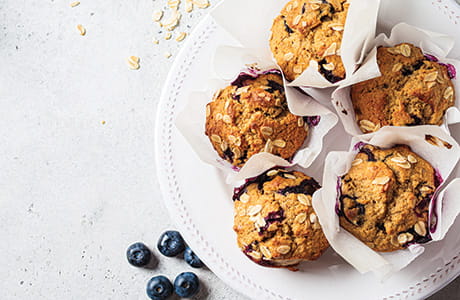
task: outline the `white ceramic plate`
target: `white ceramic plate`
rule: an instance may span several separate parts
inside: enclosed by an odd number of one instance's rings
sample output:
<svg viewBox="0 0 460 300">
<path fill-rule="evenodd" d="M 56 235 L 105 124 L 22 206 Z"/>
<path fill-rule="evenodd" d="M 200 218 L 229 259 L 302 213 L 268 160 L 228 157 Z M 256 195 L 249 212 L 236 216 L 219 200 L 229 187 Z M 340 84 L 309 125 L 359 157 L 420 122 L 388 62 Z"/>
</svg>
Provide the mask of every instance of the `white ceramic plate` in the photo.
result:
<svg viewBox="0 0 460 300">
<path fill-rule="evenodd" d="M 213 21 L 210 17 L 206 17 L 196 28 L 187 41 L 174 63 L 165 84 L 158 109 L 156 129 L 156 156 L 158 176 L 166 205 L 172 217 L 187 241 L 213 272 L 233 288 L 254 299 L 368 299 L 416 299 L 423 298 L 437 291 L 460 274 L 460 219 L 455 223 L 444 241 L 428 244 L 426 252 L 409 266 L 385 282 L 380 282 L 371 274 L 361 275 L 330 249 L 316 262 L 302 264 L 299 272 L 261 267 L 249 261 L 236 246 L 236 238 L 233 230 L 232 187 L 225 184 L 222 176 L 217 170 L 201 161 L 175 127 L 174 120 L 185 104 L 189 92 L 205 88 L 213 52 L 220 42 L 232 40 Z M 460 54 L 460 7 L 452 0 L 383 0 L 379 18 L 379 32 L 386 31 L 393 25 L 401 21 L 430 30 L 446 33 L 456 37 L 456 46 L 452 52 L 459 58 Z M 320 181 L 324 156 L 331 150 L 346 150 L 350 141 L 339 124 L 325 139 L 325 149 L 307 173 Z M 451 128 L 458 141 L 460 140 L 460 125 Z M 457 178 L 460 174 L 458 166 L 454 173 Z"/>
</svg>

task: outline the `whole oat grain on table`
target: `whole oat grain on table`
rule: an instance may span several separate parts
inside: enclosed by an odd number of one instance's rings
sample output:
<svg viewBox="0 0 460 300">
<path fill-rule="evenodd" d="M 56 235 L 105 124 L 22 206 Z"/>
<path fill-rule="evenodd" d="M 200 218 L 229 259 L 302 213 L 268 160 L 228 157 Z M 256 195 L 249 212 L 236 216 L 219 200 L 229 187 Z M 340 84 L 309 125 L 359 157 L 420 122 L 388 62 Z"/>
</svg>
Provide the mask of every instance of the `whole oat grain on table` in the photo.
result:
<svg viewBox="0 0 460 300">
<path fill-rule="evenodd" d="M 407 146 L 397 146 L 390 149 L 382 149 L 366 144 L 358 153 L 348 173 L 341 177 L 340 184 L 339 209 L 340 225 L 375 251 L 388 252 L 407 248 L 412 243 L 424 243 L 431 240 L 428 228 L 428 214 L 430 202 L 438 184 L 435 171 L 429 163 L 415 153 Z"/>
<path fill-rule="evenodd" d="M 377 60 L 382 76 L 355 84 L 351 88 L 351 95 L 357 123 L 361 130 L 365 133 L 373 132 L 386 125 L 401 126 L 428 125 L 441 125 L 446 110 L 454 105 L 454 87 L 449 75 L 447 67 L 426 57 L 419 48 L 407 43 L 403 43 L 392 47 L 380 47 L 377 51 Z"/>
<path fill-rule="evenodd" d="M 234 229 L 237 234 L 238 245 L 248 258 L 261 265 L 269 267 L 286 267 L 291 268 L 302 261 L 309 261 L 318 259 L 329 246 L 312 206 L 312 194 L 321 187 L 314 179 L 300 172 L 281 169 L 274 169 L 248 181 L 242 187 L 235 189 L 234 198 Z"/>
<path fill-rule="evenodd" d="M 213 101 L 206 105 L 206 120 L 205 131 L 218 155 L 237 167 L 242 167 L 251 156 L 260 152 L 268 152 L 289 160 L 300 149 L 308 135 L 309 127 L 302 117 L 293 115 L 288 109 L 282 78 L 278 71 L 256 76 L 243 73 L 229 86 L 217 92 Z"/>
<path fill-rule="evenodd" d="M 281 68 L 289 81 L 296 79 L 309 65 L 311 60 L 317 61 L 320 69 L 318 70 L 325 78 L 331 82 L 337 82 L 345 77 L 345 70 L 340 55 L 340 50 L 345 23 L 349 5 L 345 0 L 294 0 L 288 2 L 279 15 L 275 19 L 271 28 L 272 33 L 270 43 L 271 50 L 278 64 Z"/>
</svg>

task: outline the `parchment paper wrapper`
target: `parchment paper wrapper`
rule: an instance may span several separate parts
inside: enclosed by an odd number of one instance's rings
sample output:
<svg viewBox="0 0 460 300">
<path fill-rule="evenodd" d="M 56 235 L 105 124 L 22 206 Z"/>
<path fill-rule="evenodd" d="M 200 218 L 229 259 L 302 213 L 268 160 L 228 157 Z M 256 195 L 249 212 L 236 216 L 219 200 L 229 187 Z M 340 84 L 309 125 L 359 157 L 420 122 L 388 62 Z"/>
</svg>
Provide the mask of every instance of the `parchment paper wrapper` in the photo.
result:
<svg viewBox="0 0 460 300">
<path fill-rule="evenodd" d="M 243 47 L 255 50 L 254 55 L 263 60 L 273 60 L 269 45 L 273 20 L 278 16 L 284 6 L 289 1 L 243 0 L 225 0 L 210 13 L 216 22 L 240 42 Z M 340 52 L 347 76 L 350 76 L 361 62 L 365 54 L 370 48 L 375 35 L 376 21 L 380 0 L 350 0 L 350 5 L 344 30 Z M 317 62 L 312 60 L 308 68 L 294 81 L 288 84 L 291 86 L 304 86 L 322 88 L 338 86 L 338 83 L 332 83 L 325 79 L 318 71 L 318 66 Z"/>
<path fill-rule="evenodd" d="M 455 179 L 448 185 L 446 181 L 459 159 L 460 155 L 459 145 L 447 132 L 439 127 L 431 126 L 397 128 L 393 127 L 384 127 L 372 137 L 353 138 L 349 152 L 331 152 L 326 159 L 323 180 L 323 188 L 313 196 L 313 206 L 318 216 L 324 232 L 334 250 L 360 272 L 365 273 L 371 271 L 382 280 L 405 267 L 424 251 L 425 246 L 429 244 L 411 244 L 408 249 L 385 253 L 375 252 L 339 225 L 339 218 L 336 213 L 336 202 L 338 194 L 337 187 L 339 177 L 347 173 L 358 150 L 354 150 L 356 143 L 363 142 L 384 148 L 388 148 L 398 144 L 404 144 L 410 146 L 412 150 L 430 163 L 445 180 L 437 190 L 438 196 L 430 204 L 430 221 L 437 222 L 435 226 L 431 227 L 433 242 L 442 239 L 460 212 L 460 202 L 458 196 L 460 192 L 460 179 Z M 426 134 L 440 139 L 436 146 L 424 140 Z M 442 140 L 451 145 L 450 149 L 444 145 Z"/>
<path fill-rule="evenodd" d="M 296 153 L 291 162 L 285 160 L 277 156 L 267 153 L 260 153 L 253 156 L 249 159 L 241 170 L 237 170 L 219 156 L 213 148 L 209 139 L 205 134 L 206 104 L 211 102 L 213 94 L 220 88 L 228 86 L 239 75 L 242 66 L 256 63 L 260 66 L 264 66 L 264 70 L 278 70 L 272 62 L 259 63 L 251 54 L 251 50 L 235 47 L 221 47 L 216 50 L 214 65 L 218 78 L 212 78 L 209 82 L 209 91 L 194 92 L 190 95 L 188 103 L 176 120 L 176 125 L 180 131 L 203 161 L 224 171 L 227 176 L 227 183 L 232 183 L 247 178 L 253 177 L 274 166 L 291 166 L 297 164 L 305 168 L 309 166 L 320 153 L 323 145 L 323 137 L 338 123 L 338 117 L 332 112 L 317 102 L 312 98 L 293 87 L 287 87 L 284 79 L 284 86 L 289 109 L 294 115 L 303 116 L 319 117 L 319 123 L 315 126 L 311 126 L 307 139 L 301 149 Z M 246 73 L 255 73 L 243 68 Z"/>
<path fill-rule="evenodd" d="M 394 26 L 389 37 L 384 34 L 380 34 L 373 43 L 375 47 L 373 48 L 363 64 L 352 76 L 341 82 L 339 87 L 332 95 L 333 99 L 333 103 L 346 131 L 350 134 L 354 136 L 362 135 L 363 133 L 357 125 L 354 111 L 350 95 L 351 85 L 376 77 L 381 76 L 378 65 L 376 55 L 378 46 L 393 46 L 405 42 L 410 43 L 422 49 L 423 53 L 436 57 L 440 63 L 449 64 L 453 65 L 457 71 L 460 71 L 460 61 L 452 59 L 446 58 L 453 47 L 454 43 L 454 39 L 446 35 L 423 30 L 419 28 L 403 23 Z M 455 106 L 448 109 L 445 114 L 443 127 L 447 129 L 447 125 L 460 122 L 460 74 L 456 74 L 458 75 L 452 80 L 456 94 L 455 97 Z"/>
</svg>

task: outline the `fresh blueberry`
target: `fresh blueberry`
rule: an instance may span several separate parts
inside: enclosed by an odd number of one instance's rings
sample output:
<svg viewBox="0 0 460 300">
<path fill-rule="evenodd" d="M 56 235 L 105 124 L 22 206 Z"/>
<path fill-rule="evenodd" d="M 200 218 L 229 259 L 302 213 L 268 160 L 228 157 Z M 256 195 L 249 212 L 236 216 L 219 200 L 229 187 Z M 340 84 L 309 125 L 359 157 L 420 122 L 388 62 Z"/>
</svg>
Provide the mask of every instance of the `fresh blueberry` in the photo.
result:
<svg viewBox="0 0 460 300">
<path fill-rule="evenodd" d="M 149 298 L 155 300 L 161 300 L 166 299 L 172 295 L 173 290 L 173 286 L 169 279 L 167 277 L 163 276 L 159 275 L 161 276 L 156 276 L 150 279 L 148 283 L 147 284 L 146 291 Z"/>
<path fill-rule="evenodd" d="M 134 266 L 139 267 L 147 265 L 150 262 L 151 258 L 151 252 L 147 247 L 145 244 L 138 242 L 139 243 L 135 243 L 128 247 L 126 254 L 129 263 Z"/>
<path fill-rule="evenodd" d="M 165 231 L 160 237 L 157 246 L 160 253 L 164 255 L 169 257 L 173 257 L 176 256 L 184 251 L 185 247 L 185 243 L 179 232 L 175 231 Z"/>
<path fill-rule="evenodd" d="M 199 290 L 200 284 L 198 278 L 194 273 L 190 272 L 183 272 L 177 276 L 174 282 L 174 290 L 176 294 L 180 297 L 185 298 L 189 298 L 194 296 Z"/>
<path fill-rule="evenodd" d="M 200 268 L 204 266 L 203 262 L 199 259 L 199 257 L 191 250 L 192 249 L 188 247 L 185 249 L 184 256 L 184 260 L 191 266 L 195 268 Z"/>
</svg>

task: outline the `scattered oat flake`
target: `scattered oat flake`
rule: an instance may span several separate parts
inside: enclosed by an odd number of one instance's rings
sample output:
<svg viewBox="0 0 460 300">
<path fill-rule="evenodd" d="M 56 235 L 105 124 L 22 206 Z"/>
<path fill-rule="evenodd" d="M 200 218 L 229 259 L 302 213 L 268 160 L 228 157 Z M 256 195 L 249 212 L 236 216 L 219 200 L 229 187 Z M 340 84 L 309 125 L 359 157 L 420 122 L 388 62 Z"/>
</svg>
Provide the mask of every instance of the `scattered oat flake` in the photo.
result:
<svg viewBox="0 0 460 300">
<path fill-rule="evenodd" d="M 186 12 L 189 13 L 193 11 L 193 4 L 192 0 L 186 0 Z"/>
<path fill-rule="evenodd" d="M 206 8 L 210 6 L 210 4 L 208 0 L 192 0 L 192 2 L 196 7 L 201 8 Z"/>
<path fill-rule="evenodd" d="M 173 55 L 171 53 L 167 52 L 163 55 L 167 58 L 169 58 Z"/>
<path fill-rule="evenodd" d="M 168 6 L 173 9 L 178 9 L 180 2 L 180 0 L 168 0 Z"/>
<path fill-rule="evenodd" d="M 75 1 L 71 3 L 70 4 L 71 7 L 75 7 L 79 5 L 80 3 L 80 1 Z"/>
<path fill-rule="evenodd" d="M 135 56 L 130 56 L 129 59 L 130 60 L 136 63 L 139 63 L 140 59 L 139 57 Z"/>
<path fill-rule="evenodd" d="M 157 22 L 160 21 L 163 16 L 163 11 L 161 10 L 156 10 L 158 11 L 154 11 L 153 16 L 153 21 Z"/>
<path fill-rule="evenodd" d="M 103 119 L 101 122 L 102 125 L 105 125 L 106 123 L 105 119 L 104 121 Z"/>
<path fill-rule="evenodd" d="M 167 32 L 165 35 L 164 39 L 167 40 L 171 39 L 172 37 L 172 33 L 171 32 Z"/>
<path fill-rule="evenodd" d="M 86 29 L 82 26 L 84 25 L 79 24 L 78 26 L 77 24 L 77 29 L 82 37 L 83 36 L 86 34 Z"/>
<path fill-rule="evenodd" d="M 159 40 L 155 38 L 152 39 L 154 40 L 152 40 L 154 44 L 159 44 Z"/>
<path fill-rule="evenodd" d="M 181 33 L 180 32 L 176 38 L 176 41 L 179 42 L 183 41 L 185 38 L 187 34 L 188 33 L 182 32 Z"/>
<path fill-rule="evenodd" d="M 130 61 L 128 61 L 128 65 L 130 68 L 130 69 L 134 70 L 138 70 L 140 67 L 140 65 L 136 63 L 134 63 Z"/>
<path fill-rule="evenodd" d="M 180 12 L 176 10 L 173 10 L 171 15 L 169 19 L 168 19 L 164 22 L 160 22 L 160 25 L 170 31 L 174 30 L 174 29 L 179 23 L 181 16 Z"/>
<path fill-rule="evenodd" d="M 134 56 L 130 56 L 127 60 L 128 65 L 132 70 L 136 70 L 140 68 L 139 61 L 140 61 L 139 57 Z"/>
</svg>

